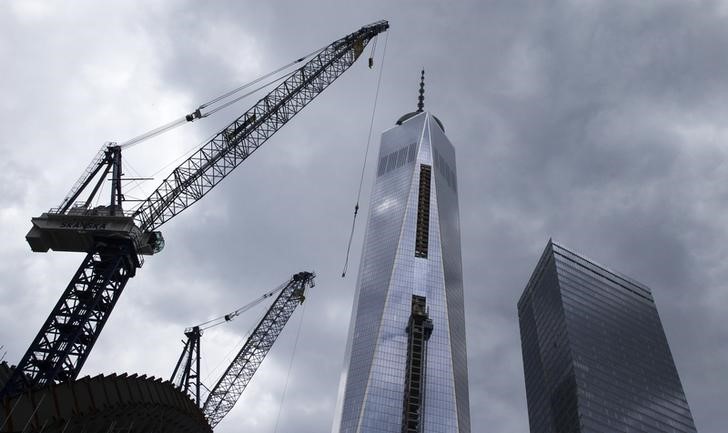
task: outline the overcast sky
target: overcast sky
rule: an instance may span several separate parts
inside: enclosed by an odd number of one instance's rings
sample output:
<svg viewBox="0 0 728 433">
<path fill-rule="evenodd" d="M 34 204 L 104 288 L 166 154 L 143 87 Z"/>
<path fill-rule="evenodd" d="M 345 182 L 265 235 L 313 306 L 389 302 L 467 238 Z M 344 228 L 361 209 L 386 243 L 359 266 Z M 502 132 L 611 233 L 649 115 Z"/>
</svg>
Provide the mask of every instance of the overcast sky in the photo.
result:
<svg viewBox="0 0 728 433">
<path fill-rule="evenodd" d="M 317 281 L 235 408 L 217 431 L 322 433 L 331 429 L 380 133 L 415 106 L 420 68 L 427 69 L 426 109 L 440 117 L 457 151 L 473 432 L 521 433 L 528 428 L 516 303 L 549 237 L 651 287 L 697 427 L 702 433 L 723 433 L 728 422 L 728 332 L 724 323 L 728 302 L 728 54 L 728 1 L 573 0 L 569 1 L 267 1 L 128 1 L 120 2 L 7 0 L 0 7 L 0 239 L 0 342 L 11 364 L 19 360 L 83 258 L 73 253 L 32 254 L 24 239 L 32 217 L 58 204 L 104 141 L 127 139 L 189 112 L 205 100 L 256 77 L 380 18 L 390 21 L 384 65 L 384 37 L 379 40 L 374 71 L 363 58 L 202 201 L 163 227 L 167 247 L 150 259 L 127 286 L 85 366 L 83 374 L 126 372 L 168 377 L 179 354 L 183 329 L 247 303 L 301 270 L 316 270 Z M 253 104 L 254 100 L 125 152 L 126 175 L 163 177 L 170 170 L 155 173 Z M 263 310 L 203 337 L 203 364 L 211 386 L 216 370 Z M 382 85 L 349 276 L 340 278 L 379 72 L 383 67 Z M 153 181 L 127 194 L 136 197 L 156 185 Z"/>
</svg>

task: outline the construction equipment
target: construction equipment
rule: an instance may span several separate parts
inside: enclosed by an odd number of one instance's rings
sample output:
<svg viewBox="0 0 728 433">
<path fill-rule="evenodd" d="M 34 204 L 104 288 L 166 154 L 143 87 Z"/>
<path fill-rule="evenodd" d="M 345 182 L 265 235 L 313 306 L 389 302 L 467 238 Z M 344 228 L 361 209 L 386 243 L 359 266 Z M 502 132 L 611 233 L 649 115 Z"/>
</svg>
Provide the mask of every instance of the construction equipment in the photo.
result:
<svg viewBox="0 0 728 433">
<path fill-rule="evenodd" d="M 60 205 L 32 220 L 33 225 L 26 238 L 34 252 L 73 251 L 87 253 L 85 258 L 0 394 L 0 398 L 19 393 L 24 390 L 75 379 L 80 371 L 127 282 L 143 263 L 142 256 L 158 253 L 164 246 L 164 240 L 158 228 L 173 217 L 197 202 L 354 63 L 371 39 L 389 28 L 387 21 L 380 21 L 366 26 L 328 45 L 288 76 L 270 92 L 178 166 L 133 213 L 123 210 L 121 149 L 134 141 L 120 145 L 113 143 L 105 145 Z M 92 207 L 93 200 L 110 174 L 112 187 L 108 205 Z M 184 121 L 191 121 L 205 116 L 199 109 L 184 117 Z M 97 177 L 86 201 L 75 202 Z"/>
<path fill-rule="evenodd" d="M 315 274 L 311 272 L 298 272 L 287 282 L 248 305 L 231 313 L 184 330 L 187 340 L 172 375 L 172 382 L 187 393 L 200 405 L 201 400 L 200 361 L 200 341 L 203 331 L 231 320 L 239 314 L 278 292 L 280 293 L 253 331 L 224 373 L 210 391 L 202 407 L 205 415 L 211 427 L 215 427 L 234 406 L 298 305 L 304 302 L 306 287 L 314 287 Z"/>
<path fill-rule="evenodd" d="M 264 294 L 255 300 L 232 312 L 216 318 L 207 321 L 195 326 L 185 329 L 184 333 L 187 338 L 181 355 L 176 365 L 170 380 L 194 399 L 195 402 L 200 402 L 200 392 L 201 388 L 200 373 L 200 340 L 204 331 L 231 321 L 236 317 L 259 304 L 263 301 L 273 296 L 284 289 L 288 283 L 286 283 Z"/>
<path fill-rule="evenodd" d="M 427 311 L 426 298 L 422 296 L 412 295 L 411 313 L 406 330 L 408 335 L 407 346 L 407 357 L 402 421 L 402 433 L 419 433 L 423 431 L 425 393 L 427 358 L 427 343 L 433 331 L 433 323 Z"/>
</svg>

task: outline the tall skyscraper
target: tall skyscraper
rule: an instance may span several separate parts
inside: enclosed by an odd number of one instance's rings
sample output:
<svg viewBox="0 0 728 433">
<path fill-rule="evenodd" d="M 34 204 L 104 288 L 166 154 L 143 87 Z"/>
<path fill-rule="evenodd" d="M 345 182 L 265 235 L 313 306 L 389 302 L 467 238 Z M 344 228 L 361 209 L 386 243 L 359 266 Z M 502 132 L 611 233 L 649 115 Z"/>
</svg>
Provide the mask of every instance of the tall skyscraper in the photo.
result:
<svg viewBox="0 0 728 433">
<path fill-rule="evenodd" d="M 697 432 L 668 345 L 650 289 L 639 283 L 605 268 L 554 243 L 549 242 L 518 303 L 518 307 L 530 428 L 531 433 L 644 432 Z"/>
<path fill-rule="evenodd" d="M 396 126 L 382 133 L 377 171 L 372 194 L 363 251 L 357 283 L 338 410 L 333 430 L 343 433 L 389 433 L 396 432 L 449 433 L 469 433 L 470 426 L 459 217 L 454 148 L 445 135 L 442 123 L 430 113 L 423 111 L 424 75 L 423 70 L 418 110 L 400 117 Z"/>
</svg>

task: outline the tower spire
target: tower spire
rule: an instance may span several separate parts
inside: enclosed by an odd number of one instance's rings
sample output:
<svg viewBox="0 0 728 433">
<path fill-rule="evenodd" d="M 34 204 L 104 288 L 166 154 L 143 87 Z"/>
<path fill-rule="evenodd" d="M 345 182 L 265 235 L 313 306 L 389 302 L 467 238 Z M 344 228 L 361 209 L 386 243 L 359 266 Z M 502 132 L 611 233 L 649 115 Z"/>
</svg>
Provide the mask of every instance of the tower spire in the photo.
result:
<svg viewBox="0 0 728 433">
<path fill-rule="evenodd" d="M 421 77 L 419 93 L 417 109 L 417 112 L 423 112 L 424 104 L 424 86 L 425 88 L 424 81 L 425 72 L 424 69 L 421 72 Z"/>
</svg>

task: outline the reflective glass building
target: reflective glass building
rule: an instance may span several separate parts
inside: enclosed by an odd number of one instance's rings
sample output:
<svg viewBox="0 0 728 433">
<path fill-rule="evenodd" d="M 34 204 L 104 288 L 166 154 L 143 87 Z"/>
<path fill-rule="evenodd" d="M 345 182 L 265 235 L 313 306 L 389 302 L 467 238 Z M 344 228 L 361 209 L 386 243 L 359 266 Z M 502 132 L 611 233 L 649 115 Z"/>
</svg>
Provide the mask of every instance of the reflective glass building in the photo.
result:
<svg viewBox="0 0 728 433">
<path fill-rule="evenodd" d="M 530 429 L 531 433 L 612 432 L 697 432 L 649 287 L 609 270 L 554 243 L 549 242 L 518 304 Z"/>
<path fill-rule="evenodd" d="M 470 429 L 461 254 L 455 151 L 444 133 L 442 123 L 429 113 L 418 110 L 402 117 L 395 127 L 383 132 L 354 301 L 334 432 L 349 433 L 390 433 L 395 432 L 468 433 Z"/>
</svg>

